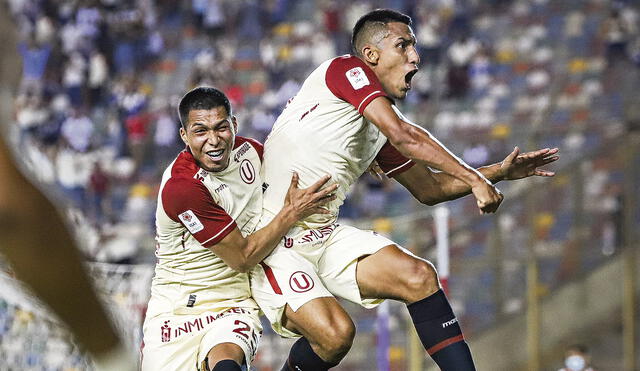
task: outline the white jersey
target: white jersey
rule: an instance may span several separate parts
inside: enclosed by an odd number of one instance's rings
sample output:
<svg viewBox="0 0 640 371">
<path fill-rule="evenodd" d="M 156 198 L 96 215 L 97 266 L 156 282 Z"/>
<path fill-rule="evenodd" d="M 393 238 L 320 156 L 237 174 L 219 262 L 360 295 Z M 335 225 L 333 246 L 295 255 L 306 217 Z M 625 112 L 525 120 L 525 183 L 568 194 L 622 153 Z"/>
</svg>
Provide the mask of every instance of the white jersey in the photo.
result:
<svg viewBox="0 0 640 371">
<path fill-rule="evenodd" d="M 237 227 L 245 237 L 256 229 L 262 210 L 262 182 L 259 175 L 263 145 L 253 140 L 237 136 L 230 157 L 229 166 L 221 172 L 208 172 L 197 165 L 191 153 L 187 150 L 183 151 L 165 171 L 161 183 L 156 214 L 157 243 L 156 250 L 157 261 L 147 316 L 152 317 L 161 313 L 186 314 L 198 314 L 208 310 L 232 307 L 257 307 L 251 296 L 247 274 L 234 271 L 209 249 Z"/>
<path fill-rule="evenodd" d="M 330 182 L 339 184 L 335 200 L 326 205 L 331 214 L 316 214 L 305 219 L 300 225 L 309 228 L 317 228 L 331 224 L 337 219 L 339 206 L 343 203 L 349 189 L 371 164 L 375 159 L 389 177 L 411 167 L 414 163 L 401 155 L 388 143 L 386 138 L 375 125 L 366 120 L 362 114 L 368 104 L 376 98 L 387 96 L 373 71 L 363 62 L 354 56 L 346 55 L 326 61 L 310 74 L 295 97 L 291 99 L 278 119 L 265 143 L 265 152 L 262 170 L 262 175 L 267 187 L 264 195 L 265 223 L 281 209 L 290 182 L 292 170 L 300 175 L 300 187 L 308 187 L 325 174 L 332 175 Z"/>
</svg>

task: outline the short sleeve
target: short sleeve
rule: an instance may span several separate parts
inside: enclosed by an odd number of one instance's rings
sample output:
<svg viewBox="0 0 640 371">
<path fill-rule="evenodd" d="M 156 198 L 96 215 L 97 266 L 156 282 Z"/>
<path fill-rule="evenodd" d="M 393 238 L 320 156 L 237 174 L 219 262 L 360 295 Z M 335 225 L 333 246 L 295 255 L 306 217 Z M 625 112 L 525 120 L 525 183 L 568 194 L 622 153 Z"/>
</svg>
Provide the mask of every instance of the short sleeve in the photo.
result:
<svg viewBox="0 0 640 371">
<path fill-rule="evenodd" d="M 161 197 L 165 213 L 173 220 L 184 225 L 199 243 L 205 247 L 209 247 L 219 242 L 236 227 L 235 221 L 223 208 L 216 204 L 206 187 L 195 179 L 172 179 L 168 180 L 163 188 Z"/>
<path fill-rule="evenodd" d="M 376 161 L 387 177 L 393 177 L 409 169 L 416 164 L 413 160 L 409 159 L 404 156 L 392 145 L 387 141 L 378 153 L 376 157 Z"/>
<path fill-rule="evenodd" d="M 378 79 L 372 70 L 361 60 L 354 56 L 347 55 L 341 57 L 335 58 L 330 64 L 326 72 L 325 80 L 328 88 L 335 96 L 351 104 L 362 114 L 369 103 L 378 97 L 386 95 Z"/>
<path fill-rule="evenodd" d="M 256 140 L 251 138 L 239 136 L 236 136 L 236 140 L 235 144 L 234 149 L 238 147 L 244 143 L 247 142 L 254 148 L 257 153 L 260 160 L 261 161 L 263 161 L 263 155 L 264 149 L 263 144 Z"/>
</svg>

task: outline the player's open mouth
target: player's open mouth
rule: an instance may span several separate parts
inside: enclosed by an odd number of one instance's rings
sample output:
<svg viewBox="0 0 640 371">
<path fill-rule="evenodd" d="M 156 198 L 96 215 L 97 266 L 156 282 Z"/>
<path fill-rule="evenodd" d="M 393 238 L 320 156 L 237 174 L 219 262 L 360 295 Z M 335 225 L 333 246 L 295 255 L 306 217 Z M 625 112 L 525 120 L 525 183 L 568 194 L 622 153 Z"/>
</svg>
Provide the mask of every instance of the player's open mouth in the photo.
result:
<svg viewBox="0 0 640 371">
<path fill-rule="evenodd" d="M 405 79 L 406 89 L 409 90 L 411 89 L 411 81 L 413 77 L 418 71 L 418 69 L 415 69 L 409 72 L 405 75 Z"/>
<path fill-rule="evenodd" d="M 224 149 L 219 149 L 221 150 L 215 150 L 206 152 L 207 156 L 212 160 L 214 161 L 218 161 L 222 160 L 224 152 L 225 152 Z"/>
</svg>

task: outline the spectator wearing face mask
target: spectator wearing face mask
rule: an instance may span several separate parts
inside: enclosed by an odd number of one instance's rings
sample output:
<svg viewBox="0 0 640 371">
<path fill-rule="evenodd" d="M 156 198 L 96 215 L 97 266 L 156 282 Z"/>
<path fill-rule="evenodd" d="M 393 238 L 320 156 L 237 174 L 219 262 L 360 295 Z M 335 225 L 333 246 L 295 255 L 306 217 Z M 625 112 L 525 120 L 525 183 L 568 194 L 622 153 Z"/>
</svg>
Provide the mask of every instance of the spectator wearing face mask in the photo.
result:
<svg viewBox="0 0 640 371">
<path fill-rule="evenodd" d="M 566 349 L 564 362 L 565 366 L 557 371 L 597 371 L 590 366 L 590 354 L 588 349 L 585 345 L 579 344 L 574 344 Z"/>
</svg>

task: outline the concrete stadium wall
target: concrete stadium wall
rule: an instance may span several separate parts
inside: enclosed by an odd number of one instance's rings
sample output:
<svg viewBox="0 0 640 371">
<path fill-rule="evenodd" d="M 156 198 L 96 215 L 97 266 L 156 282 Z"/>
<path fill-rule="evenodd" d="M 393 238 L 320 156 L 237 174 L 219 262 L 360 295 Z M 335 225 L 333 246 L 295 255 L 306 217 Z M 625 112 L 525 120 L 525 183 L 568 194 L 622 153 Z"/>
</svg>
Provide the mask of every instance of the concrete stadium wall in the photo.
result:
<svg viewBox="0 0 640 371">
<path fill-rule="evenodd" d="M 618 255 L 583 279 L 568 284 L 542 300 L 541 307 L 541 350 L 543 359 L 553 355 L 557 355 L 568 345 L 565 340 L 577 335 L 582 336 L 593 329 L 601 329 L 604 322 L 619 323 L 621 318 L 622 290 L 622 255 Z M 478 370 L 505 371 L 526 370 L 527 354 L 526 333 L 526 314 L 506 320 L 503 324 L 470 339 L 469 341 Z M 427 370 L 437 370 L 436 366 Z"/>
</svg>

